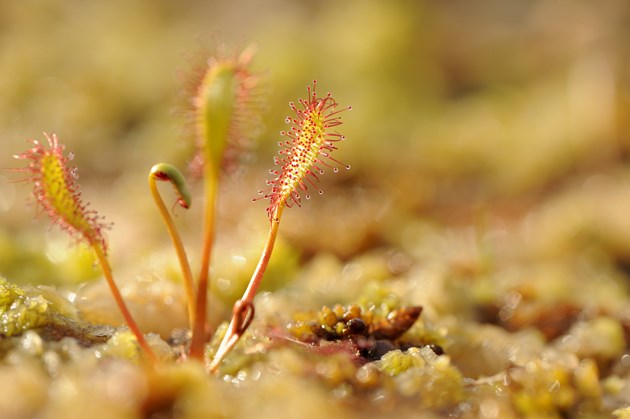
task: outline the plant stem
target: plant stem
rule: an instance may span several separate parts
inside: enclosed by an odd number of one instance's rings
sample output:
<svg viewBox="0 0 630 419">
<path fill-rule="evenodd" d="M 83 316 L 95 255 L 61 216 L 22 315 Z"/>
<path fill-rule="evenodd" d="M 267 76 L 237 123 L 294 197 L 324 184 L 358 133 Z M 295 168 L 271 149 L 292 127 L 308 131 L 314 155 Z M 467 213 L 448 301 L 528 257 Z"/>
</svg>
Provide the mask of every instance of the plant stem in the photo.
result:
<svg viewBox="0 0 630 419">
<path fill-rule="evenodd" d="M 157 357 L 145 339 L 144 336 L 137 325 L 127 307 L 113 278 L 111 268 L 101 245 L 97 243 L 92 243 L 92 246 L 111 291 L 115 301 L 119 308 L 129 328 L 136 338 L 140 347 L 151 363 L 155 363 L 158 361 Z"/>
<path fill-rule="evenodd" d="M 151 192 L 162 218 L 165 223 L 178 257 L 183 276 L 188 308 L 189 326 L 192 328 L 194 324 L 195 308 L 195 294 L 192 274 L 186 253 L 180 237 L 171 216 L 162 199 L 157 186 L 155 177 L 152 171 L 148 179 Z"/>
<path fill-rule="evenodd" d="M 272 253 L 277 235 L 279 226 L 280 218 L 285 205 L 284 200 L 275 210 L 271 218 L 271 222 L 270 229 L 266 243 L 259 261 L 246 290 L 241 299 L 236 301 L 233 312 L 233 315 L 225 335 L 221 342 L 213 360 L 208 368 L 210 372 L 215 372 L 221 362 L 234 346 L 238 340 L 245 332 L 251 321 L 245 320 L 249 315 L 253 315 L 253 300 L 261 283 Z M 246 312 L 244 307 L 251 307 L 252 313 Z"/>
<path fill-rule="evenodd" d="M 253 303 L 254 296 L 255 296 L 261 283 L 268 264 L 274 247 L 278 231 L 280 219 L 284 205 L 280 205 L 276 209 L 271 220 L 270 231 L 269 231 L 267 240 L 260 259 L 247 288 L 242 297 L 241 300 L 249 303 Z"/>
<path fill-rule="evenodd" d="M 205 195 L 206 201 L 205 205 L 204 224 L 201 264 L 197 292 L 197 299 L 195 307 L 195 320 L 193 328 L 191 345 L 189 354 L 191 358 L 202 360 L 204 353 L 204 345 L 206 341 L 206 326 L 207 296 L 210 264 L 214 239 L 214 228 L 216 205 L 216 193 L 218 185 L 218 172 L 213 172 L 213 168 L 206 168 L 205 183 Z"/>
</svg>

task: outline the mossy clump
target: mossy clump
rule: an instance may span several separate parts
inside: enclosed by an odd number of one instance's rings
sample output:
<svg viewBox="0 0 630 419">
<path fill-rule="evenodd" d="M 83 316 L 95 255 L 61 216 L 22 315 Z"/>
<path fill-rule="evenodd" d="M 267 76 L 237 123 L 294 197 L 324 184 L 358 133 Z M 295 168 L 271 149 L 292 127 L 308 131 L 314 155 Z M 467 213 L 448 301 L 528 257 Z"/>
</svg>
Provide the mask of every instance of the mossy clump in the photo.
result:
<svg viewBox="0 0 630 419">
<path fill-rule="evenodd" d="M 107 342 L 99 350 L 100 355 L 110 356 L 134 361 L 140 363 L 142 359 L 140 349 L 133 333 L 128 330 L 122 329 L 115 332 Z M 151 347 L 156 353 L 158 359 L 165 360 L 170 360 L 174 359 L 175 353 L 167 343 L 162 340 L 155 334 L 148 334 L 147 340 Z"/>
<path fill-rule="evenodd" d="M 398 338 L 412 326 L 420 315 L 422 307 L 405 307 L 390 311 L 385 315 L 376 312 L 375 308 L 365 309 L 356 304 L 344 306 L 338 304 L 332 307 L 324 306 L 316 313 L 296 313 L 294 317 L 295 321 L 288 324 L 288 330 L 296 337 L 304 341 L 313 342 L 322 339 L 332 341 L 355 335 L 371 335 L 377 338 L 394 339 Z"/>
<path fill-rule="evenodd" d="M 594 361 L 587 359 L 580 361 L 575 357 L 566 356 L 564 357 L 549 357 L 549 359 L 539 359 L 528 362 L 523 368 L 516 368 L 510 371 L 510 385 L 513 405 L 520 414 L 525 417 L 570 417 L 579 412 L 583 414 L 600 412 L 602 407 L 601 402 L 602 390 L 599 380 L 600 373 Z"/>
<path fill-rule="evenodd" d="M 4 278 L 0 278 L 0 309 L 2 313 L 0 317 L 0 332 L 3 336 L 8 337 L 20 334 L 32 328 L 41 327 L 47 323 L 47 317 L 45 314 L 48 309 L 48 303 L 40 296 L 27 297 L 23 291 L 18 287 L 7 282 Z"/>
<path fill-rule="evenodd" d="M 46 287 L 27 287 L 21 288 L 0 277 L 0 336 L 7 338 L 21 335 L 30 330 L 36 330 L 45 340 L 58 340 L 66 336 L 73 337 L 85 345 L 104 342 L 113 334 L 113 329 L 105 326 L 96 326 L 81 320 L 77 310 L 72 303 L 50 288 Z"/>
<path fill-rule="evenodd" d="M 67 306 L 61 308 L 62 300 L 56 297 L 54 302 L 52 290 L 44 294 L 43 289 L 32 290 L 19 288 L 0 277 L 0 334 L 5 337 L 10 337 L 22 334 L 28 330 L 63 324 L 76 319 L 72 310 L 68 310 Z"/>
<path fill-rule="evenodd" d="M 430 348 L 425 346 L 421 348 L 411 348 L 404 352 L 399 350 L 391 351 L 384 355 L 377 365 L 380 370 L 393 377 L 399 393 L 406 397 L 418 397 L 422 406 L 440 409 L 454 407 L 464 399 L 464 377 L 458 369 L 452 365 L 448 356 L 441 356 L 437 354 Z"/>
<path fill-rule="evenodd" d="M 414 324 L 422 312 L 422 307 L 418 306 L 404 307 L 388 310 L 372 305 L 367 308 L 354 304 L 345 306 L 337 305 L 332 307 L 324 306 L 316 313 L 296 313 L 293 321 L 286 326 L 289 333 L 302 342 L 319 345 L 323 342 L 331 342 L 343 340 L 347 340 L 356 347 L 359 356 L 369 361 L 380 359 L 386 353 L 395 349 L 413 347 L 417 343 L 405 341 L 400 339 Z M 441 352 L 441 348 L 435 350 Z"/>
</svg>

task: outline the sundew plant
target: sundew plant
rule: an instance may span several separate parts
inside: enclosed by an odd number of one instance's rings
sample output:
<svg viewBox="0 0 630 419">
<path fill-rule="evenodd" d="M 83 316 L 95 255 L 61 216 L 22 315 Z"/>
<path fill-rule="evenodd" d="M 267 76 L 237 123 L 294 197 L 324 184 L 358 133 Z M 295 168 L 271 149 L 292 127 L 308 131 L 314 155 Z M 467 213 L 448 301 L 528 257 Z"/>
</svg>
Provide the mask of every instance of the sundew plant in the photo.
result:
<svg viewBox="0 0 630 419">
<path fill-rule="evenodd" d="M 220 54 L 208 60 L 194 89 L 190 102 L 193 115 L 197 154 L 195 161 L 202 166 L 205 204 L 202 221 L 202 246 L 200 250 L 200 271 L 194 275 L 182 240 L 169 210 L 156 186 L 158 181 L 170 182 L 177 197 L 175 206 L 190 208 L 193 199 L 187 187 L 184 175 L 173 165 L 160 162 L 151 168 L 148 178 L 149 188 L 177 255 L 184 284 L 190 333 L 184 358 L 196 359 L 205 362 L 209 371 L 215 372 L 247 329 L 255 315 L 254 298 L 262 281 L 274 247 L 283 210 L 294 205 L 301 206 L 303 197 L 308 199 L 311 190 L 322 193 L 316 184 L 326 171 L 336 172 L 341 168 L 350 168 L 334 158 L 334 151 L 345 138 L 337 129 L 342 123 L 342 113 L 351 107 L 341 107 L 330 93 L 319 96 L 315 80 L 307 89 L 307 97 L 289 105 L 294 114 L 286 119 L 289 128 L 281 133 L 279 156 L 274 159 L 277 169 L 271 171 L 273 177 L 255 200 L 268 200 L 269 234 L 246 291 L 234 304 L 231 320 L 214 356 L 207 356 L 206 346 L 214 334 L 206 323 L 208 307 L 208 287 L 215 234 L 216 202 L 222 174 L 242 150 L 247 134 L 259 120 L 258 113 L 263 104 L 258 90 L 259 76 L 250 70 L 252 50 L 248 49 L 237 55 Z M 111 227 L 101 215 L 84 203 L 78 182 L 78 170 L 71 165 L 73 155 L 66 152 L 57 135 L 44 133 L 45 143 L 32 139 L 32 148 L 14 157 L 27 163 L 26 167 L 14 170 L 24 175 L 16 179 L 32 186 L 32 196 L 39 208 L 57 225 L 67 232 L 77 241 L 87 244 L 93 251 L 117 305 L 147 364 L 154 365 L 159 358 L 134 320 L 117 285 L 107 255 L 108 243 L 103 232 Z"/>
</svg>

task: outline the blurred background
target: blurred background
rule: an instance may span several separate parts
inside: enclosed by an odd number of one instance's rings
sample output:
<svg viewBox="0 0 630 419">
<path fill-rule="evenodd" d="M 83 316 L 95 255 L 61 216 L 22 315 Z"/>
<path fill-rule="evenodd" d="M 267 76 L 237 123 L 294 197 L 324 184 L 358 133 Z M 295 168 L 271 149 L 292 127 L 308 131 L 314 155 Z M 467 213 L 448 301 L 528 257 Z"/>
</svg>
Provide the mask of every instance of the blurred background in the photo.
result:
<svg viewBox="0 0 630 419">
<path fill-rule="evenodd" d="M 251 201 L 268 177 L 290 101 L 306 96 L 306 87 L 316 78 L 321 92 L 331 91 L 342 106 L 353 105 L 339 130 L 348 137 L 335 156 L 353 169 L 322 177 L 323 197 L 316 196 L 301 209 L 289 209 L 280 231 L 287 243 L 276 250 L 295 267 L 323 250 L 344 261 L 377 247 L 403 247 L 418 219 L 453 226 L 519 222 L 535 207 L 574 187 L 591 187 L 587 201 L 595 208 L 625 205 L 625 197 L 609 201 L 607 197 L 628 195 L 630 76 L 630 3 L 622 0 L 591 2 L 560 0 L 429 1 L 403 0 L 292 1 L 288 0 L 188 1 L 152 0 L 67 2 L 51 0 L 1 1 L 0 7 L 0 168 L 21 167 L 11 156 L 29 147 L 25 139 L 43 140 L 42 131 L 57 133 L 74 157 L 81 177 L 83 198 L 115 225 L 109 234 L 112 262 L 119 271 L 160 268 L 164 255 L 174 258 L 146 185 L 147 172 L 155 162 L 167 161 L 184 168 L 193 154 L 187 126 L 185 88 L 192 66 L 219 42 L 239 48 L 256 43 L 255 69 L 265 75 L 269 103 L 251 161 L 234 177 L 225 179 L 220 200 L 219 246 L 215 258 L 228 261 L 227 271 L 256 260 L 267 225 L 264 203 Z M 41 218 L 33 223 L 34 208 L 27 206 L 28 186 L 7 182 L 15 175 L 0 171 L 0 274 L 18 283 L 76 283 L 98 276 L 89 257 Z M 191 249 L 199 248 L 200 204 L 189 212 L 175 211 Z M 625 263 L 630 245 L 620 233 L 630 232 L 622 210 L 618 213 L 610 227 L 616 258 Z M 600 195 L 602 181 L 612 192 Z"/>
</svg>

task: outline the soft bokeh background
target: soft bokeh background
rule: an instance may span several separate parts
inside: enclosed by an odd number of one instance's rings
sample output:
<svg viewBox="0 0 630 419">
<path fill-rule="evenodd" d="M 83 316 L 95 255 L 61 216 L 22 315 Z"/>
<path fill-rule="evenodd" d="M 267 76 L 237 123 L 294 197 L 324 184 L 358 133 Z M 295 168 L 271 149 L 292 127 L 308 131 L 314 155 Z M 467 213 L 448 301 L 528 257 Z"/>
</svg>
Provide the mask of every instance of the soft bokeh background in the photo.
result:
<svg viewBox="0 0 630 419">
<path fill-rule="evenodd" d="M 572 185 L 606 179 L 616 185 L 627 177 L 628 136 L 630 3 L 620 0 L 598 2 L 548 1 L 354 1 L 146 1 L 70 2 L 40 0 L 0 3 L 0 166 L 10 168 L 21 165 L 10 157 L 25 148 L 24 138 L 43 139 L 41 131 L 55 132 L 75 155 L 86 200 L 115 225 L 109 234 L 113 263 L 120 270 L 162 269 L 163 258 L 174 258 L 146 187 L 146 175 L 153 162 L 168 161 L 184 167 L 191 155 L 182 96 L 187 73 L 201 55 L 221 41 L 238 48 L 253 42 L 259 47 L 254 66 L 266 74 L 269 104 L 253 160 L 238 177 L 225 180 L 221 206 L 218 258 L 229 261 L 226 271 L 254 262 L 266 227 L 264 204 L 249 202 L 265 184 L 289 102 L 305 95 L 305 87 L 316 78 L 322 91 L 331 90 L 340 104 L 354 106 L 344 117 L 343 133 L 348 137 L 336 156 L 353 170 L 323 177 L 324 197 L 317 197 L 300 210 L 289 210 L 282 227 L 290 263 L 300 263 L 322 250 L 346 259 L 378 246 L 395 245 L 416 230 L 409 226 L 412 220 L 426 219 L 456 226 L 525 217 L 533 206 Z M 15 175 L 0 172 L 0 273 L 19 283 L 74 283 L 97 276 L 90 259 L 55 230 L 46 232 L 47 220 L 31 221 L 34 210 L 25 206 L 28 188 L 6 181 Z M 195 263 L 200 221 L 200 198 L 193 211 L 176 211 Z M 621 260 L 630 254 L 629 240 L 615 236 L 615 248 Z M 594 206 L 608 206 L 606 197 L 592 197 Z M 618 236 L 625 223 L 611 227 Z"/>
<path fill-rule="evenodd" d="M 608 417 L 630 413 L 630 122 L 630 3 L 626 0 L 577 1 L 573 0 L 346 0 L 342 1 L 0 0 L 0 168 L 21 167 L 11 156 L 27 148 L 26 138 L 43 140 L 42 131 L 56 132 L 76 157 L 84 199 L 115 225 L 108 233 L 111 260 L 117 283 L 142 330 L 173 338 L 173 348 L 151 335 L 165 351 L 185 345 L 186 310 L 175 255 L 149 193 L 146 178 L 152 164 L 165 160 L 184 169 L 192 155 L 184 89 L 190 68 L 221 42 L 238 49 L 256 42 L 255 68 L 266 76 L 268 110 L 250 158 L 235 175 L 222 178 L 209 318 L 211 327 L 226 319 L 255 266 L 268 228 L 265 202 L 251 202 L 268 177 L 290 101 L 306 96 L 306 87 L 316 78 L 321 94 L 330 90 L 342 106 L 352 105 L 340 130 L 348 137 L 335 155 L 353 169 L 322 175 L 324 195 L 284 212 L 279 238 L 262 286 L 274 291 L 256 296 L 256 317 L 248 333 L 222 367 L 231 379 L 208 376 L 196 362 L 168 363 L 169 373 L 152 378 L 158 386 L 147 384 L 146 371 L 116 357 L 132 359 L 135 348 L 129 339 L 111 338 L 107 344 L 84 348 L 70 338 L 48 343 L 35 330 L 0 341 L 0 411 L 7 417 L 171 417 L 181 408 L 193 417 L 294 417 L 417 417 L 419 412 L 428 417 Z M 10 181 L 20 174 L 0 170 L 0 275 L 17 284 L 50 284 L 71 301 L 63 303 L 96 325 L 123 323 L 88 249 L 75 245 L 26 204 L 30 188 Z M 287 336 L 289 321 L 317 319 L 317 309 L 336 305 L 360 304 L 370 319 L 408 306 L 423 307 L 421 316 L 387 352 L 388 363 L 352 357 L 304 345 Z M 199 262 L 202 199 L 199 183 L 192 183 L 193 208 L 174 210 L 196 272 Z M 26 303 L 4 307 L 0 325 L 32 327 Z M 56 291 L 23 287 L 32 295 L 57 296 Z M 426 354 L 395 351 L 408 343 Z M 326 348 L 352 344 L 344 338 Z M 164 196 L 173 199 L 169 185 L 163 185 Z"/>
</svg>

